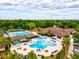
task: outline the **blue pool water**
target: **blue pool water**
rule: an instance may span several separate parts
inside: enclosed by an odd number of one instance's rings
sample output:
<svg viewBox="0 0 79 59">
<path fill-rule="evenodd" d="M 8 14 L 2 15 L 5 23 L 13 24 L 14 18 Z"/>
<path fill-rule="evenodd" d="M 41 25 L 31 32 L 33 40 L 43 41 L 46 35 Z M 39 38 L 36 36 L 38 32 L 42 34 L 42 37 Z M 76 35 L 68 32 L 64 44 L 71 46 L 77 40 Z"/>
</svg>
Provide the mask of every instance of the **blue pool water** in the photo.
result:
<svg viewBox="0 0 79 59">
<path fill-rule="evenodd" d="M 46 41 L 42 40 L 43 41 L 38 41 L 35 43 L 30 45 L 31 48 L 45 48 L 49 46 L 54 46 L 58 45 L 53 42 Z"/>
<path fill-rule="evenodd" d="M 31 33 L 29 32 L 25 32 L 21 31 L 23 32 L 12 32 L 13 36 L 20 36 L 29 35 Z"/>
<path fill-rule="evenodd" d="M 15 44 L 13 45 L 17 45 L 21 43 L 20 42 L 16 41 L 12 42 Z"/>
<path fill-rule="evenodd" d="M 44 40 L 42 39 L 47 38 L 47 36 L 41 36 L 36 39 L 40 40 Z"/>
</svg>

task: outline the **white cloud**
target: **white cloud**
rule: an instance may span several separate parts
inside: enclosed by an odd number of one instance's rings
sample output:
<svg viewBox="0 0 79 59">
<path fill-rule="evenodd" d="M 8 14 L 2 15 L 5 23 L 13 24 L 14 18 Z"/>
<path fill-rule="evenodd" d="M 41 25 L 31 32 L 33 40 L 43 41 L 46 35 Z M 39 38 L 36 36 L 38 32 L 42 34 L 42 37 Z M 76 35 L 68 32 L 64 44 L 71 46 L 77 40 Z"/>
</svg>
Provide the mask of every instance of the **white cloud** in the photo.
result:
<svg viewBox="0 0 79 59">
<path fill-rule="evenodd" d="M 25 6 L 31 8 L 59 8 L 57 9 L 61 8 L 65 8 L 66 6 L 66 8 L 70 6 L 74 6 L 74 7 L 78 5 L 79 5 L 79 0 L 0 0 L 0 4 L 5 5 L 18 5 Z"/>
</svg>

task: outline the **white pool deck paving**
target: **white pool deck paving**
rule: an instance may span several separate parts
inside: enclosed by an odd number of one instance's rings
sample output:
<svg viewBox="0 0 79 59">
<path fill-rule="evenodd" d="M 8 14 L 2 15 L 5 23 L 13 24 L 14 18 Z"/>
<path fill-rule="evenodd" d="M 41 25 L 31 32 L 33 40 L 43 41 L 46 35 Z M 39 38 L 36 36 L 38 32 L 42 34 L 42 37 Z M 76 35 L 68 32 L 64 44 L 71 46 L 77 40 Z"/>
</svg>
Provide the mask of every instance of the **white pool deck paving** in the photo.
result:
<svg viewBox="0 0 79 59">
<path fill-rule="evenodd" d="M 32 39 L 32 41 L 26 43 L 22 43 L 17 45 L 12 45 L 10 49 L 13 53 L 14 49 L 18 54 L 26 55 L 31 51 L 35 51 L 33 52 L 37 55 L 50 56 L 52 53 L 53 52 L 57 50 L 58 51 L 52 54 L 54 55 L 61 51 L 62 49 L 61 40 L 57 40 L 56 43 L 58 45 L 54 46 L 48 46 L 47 48 L 41 49 L 39 50 L 41 51 L 37 51 L 38 48 L 31 48 L 29 45 L 34 43 L 38 40 L 36 39 Z M 50 40 L 50 38 L 45 39 L 48 40 Z M 48 52 L 45 52 L 45 50 L 48 50 Z M 26 49 L 25 51 L 23 50 Z"/>
</svg>

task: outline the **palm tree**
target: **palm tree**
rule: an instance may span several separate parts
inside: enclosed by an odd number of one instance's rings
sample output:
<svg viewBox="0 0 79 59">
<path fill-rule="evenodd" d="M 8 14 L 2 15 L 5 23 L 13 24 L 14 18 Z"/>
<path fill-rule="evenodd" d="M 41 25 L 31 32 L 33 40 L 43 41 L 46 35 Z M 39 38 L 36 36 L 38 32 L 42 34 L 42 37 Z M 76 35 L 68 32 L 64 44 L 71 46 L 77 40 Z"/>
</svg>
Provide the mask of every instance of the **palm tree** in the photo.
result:
<svg viewBox="0 0 79 59">
<path fill-rule="evenodd" d="M 79 59 L 79 52 L 74 52 L 74 55 L 71 55 L 71 59 Z"/>
<path fill-rule="evenodd" d="M 28 25 L 30 30 L 35 28 L 37 26 L 33 23 L 29 23 Z"/>
<path fill-rule="evenodd" d="M 30 59 L 37 59 L 37 58 L 36 54 L 32 51 L 28 53 L 27 58 Z"/>
<path fill-rule="evenodd" d="M 56 55 L 56 59 L 64 59 L 64 49 L 63 49 Z"/>
<path fill-rule="evenodd" d="M 4 38 L 2 34 L 0 34 L 0 43 L 4 42 Z"/>
<path fill-rule="evenodd" d="M 52 35 L 50 28 L 47 33 L 49 37 L 50 35 L 51 37 L 51 33 Z"/>
<path fill-rule="evenodd" d="M 79 43 L 79 33 L 73 33 L 73 36 L 76 42 Z"/>
<path fill-rule="evenodd" d="M 66 36 L 63 38 L 64 42 L 64 46 L 63 44 L 64 50 L 64 59 L 67 59 L 69 46 L 70 44 L 70 37 L 68 36 Z"/>
<path fill-rule="evenodd" d="M 10 46 L 11 42 L 11 38 L 9 37 L 7 38 L 6 38 L 4 42 L 6 46 L 5 49 L 6 50 L 8 51 L 11 45 Z"/>
<path fill-rule="evenodd" d="M 15 59 L 23 59 L 23 55 L 19 54 L 15 56 Z"/>
<path fill-rule="evenodd" d="M 45 57 L 44 55 L 44 59 L 50 59 L 50 56 Z"/>
<path fill-rule="evenodd" d="M 12 52 L 8 53 L 9 55 L 8 59 L 23 59 L 23 55 L 19 54 L 17 54 L 14 50 L 14 53 L 10 53 Z"/>
<path fill-rule="evenodd" d="M 40 26 L 37 30 L 37 34 L 40 34 L 41 29 Z"/>
<path fill-rule="evenodd" d="M 63 49 L 56 55 L 56 59 L 69 59 L 67 58 L 68 54 L 68 50 L 70 43 L 70 37 L 69 36 L 65 36 L 63 39 L 64 43 L 63 45 Z"/>
</svg>

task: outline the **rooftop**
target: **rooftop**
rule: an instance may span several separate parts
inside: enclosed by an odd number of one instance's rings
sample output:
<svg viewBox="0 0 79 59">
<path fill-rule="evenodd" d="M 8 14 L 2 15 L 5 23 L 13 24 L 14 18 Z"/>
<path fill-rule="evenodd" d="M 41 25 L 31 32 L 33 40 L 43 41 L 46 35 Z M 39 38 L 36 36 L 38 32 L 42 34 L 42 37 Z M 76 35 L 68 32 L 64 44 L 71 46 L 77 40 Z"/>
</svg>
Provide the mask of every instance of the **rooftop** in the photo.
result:
<svg viewBox="0 0 79 59">
<path fill-rule="evenodd" d="M 51 34 L 54 34 L 58 36 L 58 37 L 62 37 L 66 35 L 69 35 L 72 31 L 73 33 L 74 29 L 65 29 L 57 27 L 52 27 L 50 28 L 40 28 L 40 29 L 39 33 L 42 34 L 46 34 L 50 31 Z"/>
</svg>

